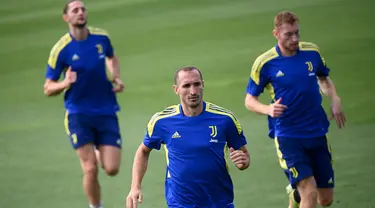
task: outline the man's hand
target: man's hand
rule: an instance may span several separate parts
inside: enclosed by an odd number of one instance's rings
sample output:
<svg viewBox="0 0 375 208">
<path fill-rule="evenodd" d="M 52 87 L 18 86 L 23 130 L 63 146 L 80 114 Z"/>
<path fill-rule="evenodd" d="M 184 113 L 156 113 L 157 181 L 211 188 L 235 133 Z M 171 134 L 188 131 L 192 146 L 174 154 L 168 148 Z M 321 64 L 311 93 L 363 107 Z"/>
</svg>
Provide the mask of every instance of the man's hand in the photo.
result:
<svg viewBox="0 0 375 208">
<path fill-rule="evenodd" d="M 123 92 L 123 91 L 125 87 L 121 79 L 119 78 L 114 78 L 113 81 L 114 85 L 115 85 L 113 89 L 114 92 Z"/>
<path fill-rule="evenodd" d="M 126 199 L 126 208 L 137 208 L 138 204 L 138 203 L 142 203 L 142 193 L 141 188 L 132 188 L 128 195 Z"/>
<path fill-rule="evenodd" d="M 331 110 L 330 120 L 335 119 L 337 124 L 338 128 L 341 128 L 340 129 L 345 126 L 346 120 L 345 114 L 342 111 L 341 99 L 339 97 L 335 97 L 332 99 Z"/>
<path fill-rule="evenodd" d="M 69 86 L 77 81 L 77 73 L 73 71 L 72 70 L 71 65 L 66 72 L 65 77 L 65 79 L 63 81 L 66 87 L 71 87 Z"/>
<path fill-rule="evenodd" d="M 268 108 L 268 115 L 272 117 L 273 118 L 278 117 L 282 115 L 285 109 L 287 109 L 287 106 L 282 104 L 281 103 L 282 98 L 280 98 L 274 103 L 269 105 Z"/>
<path fill-rule="evenodd" d="M 241 150 L 234 150 L 231 146 L 230 151 L 230 158 L 234 164 L 235 164 L 238 169 L 242 170 L 246 168 L 248 167 L 246 167 L 249 163 L 249 159 L 247 155 Z"/>
</svg>

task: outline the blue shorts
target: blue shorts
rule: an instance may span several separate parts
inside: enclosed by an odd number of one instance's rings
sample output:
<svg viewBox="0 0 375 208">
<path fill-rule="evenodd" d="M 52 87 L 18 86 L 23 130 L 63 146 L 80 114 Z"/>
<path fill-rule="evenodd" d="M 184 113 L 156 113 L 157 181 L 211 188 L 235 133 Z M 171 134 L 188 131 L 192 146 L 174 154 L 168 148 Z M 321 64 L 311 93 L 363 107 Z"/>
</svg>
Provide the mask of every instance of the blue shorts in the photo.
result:
<svg viewBox="0 0 375 208">
<path fill-rule="evenodd" d="M 334 188 L 334 172 L 332 164 L 331 148 L 325 136 L 320 137 L 308 139 L 290 138 L 281 137 L 275 138 L 275 143 L 281 167 L 286 170 L 286 174 L 293 188 L 295 188 L 299 181 L 311 176 L 314 176 L 318 188 Z"/>
<path fill-rule="evenodd" d="M 269 128 L 268 132 L 268 136 L 272 139 L 274 139 L 275 135 L 275 119 L 269 116 L 267 117 L 268 121 L 268 128 Z"/>
<path fill-rule="evenodd" d="M 189 199 L 190 203 L 189 204 L 182 202 L 181 198 L 179 199 L 180 198 L 173 193 L 178 192 L 180 192 L 180 190 L 173 190 L 173 184 L 170 179 L 166 179 L 165 182 L 165 198 L 167 203 L 167 207 L 170 208 L 220 208 L 235 208 L 235 207 L 234 203 L 222 202 L 214 202 L 204 205 L 199 205 L 193 204 Z M 223 197 L 219 199 L 219 201 L 228 198 L 228 196 L 223 196 Z M 184 193 L 186 194 L 182 194 L 184 198 L 188 194 Z M 177 194 L 181 196 L 181 193 Z M 207 196 L 203 196 L 206 198 L 207 200 Z"/>
<path fill-rule="evenodd" d="M 121 136 L 119 126 L 118 119 L 116 115 L 94 115 L 72 114 L 67 113 L 65 117 L 65 125 L 66 131 L 70 138 L 71 143 L 74 149 L 76 149 L 86 144 L 91 143 L 97 147 L 101 145 L 109 145 L 121 148 Z"/>
<path fill-rule="evenodd" d="M 203 208 L 200 206 L 192 205 L 176 204 L 171 204 L 166 206 L 168 206 L 168 208 Z M 225 207 L 225 205 L 221 208 L 235 208 L 234 204 L 230 204 L 226 205 Z M 212 205 L 214 206 L 204 207 L 205 208 L 217 208 L 217 206 L 216 206 Z"/>
</svg>

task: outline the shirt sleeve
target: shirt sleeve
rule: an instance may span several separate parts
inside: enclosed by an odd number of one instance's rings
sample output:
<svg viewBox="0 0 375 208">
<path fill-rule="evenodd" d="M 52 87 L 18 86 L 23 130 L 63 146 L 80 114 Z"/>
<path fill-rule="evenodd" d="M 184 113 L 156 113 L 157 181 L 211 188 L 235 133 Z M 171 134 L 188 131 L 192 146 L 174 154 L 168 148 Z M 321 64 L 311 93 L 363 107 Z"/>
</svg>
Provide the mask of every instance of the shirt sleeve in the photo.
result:
<svg viewBox="0 0 375 208">
<path fill-rule="evenodd" d="M 318 56 L 318 61 L 319 65 L 318 63 L 317 76 L 320 77 L 325 77 L 329 76 L 330 69 L 328 68 L 325 60 L 323 56 L 318 52 L 317 54 Z"/>
<path fill-rule="evenodd" d="M 58 81 L 65 67 L 66 67 L 63 60 L 64 58 L 63 50 L 58 48 L 54 47 L 51 51 L 48 59 L 45 76 L 46 79 L 52 79 L 50 80 Z"/>
<path fill-rule="evenodd" d="M 259 62 L 261 61 L 256 60 L 253 65 L 250 78 L 247 85 L 247 93 L 254 96 L 258 96 L 262 93 L 263 93 L 265 86 L 268 84 L 269 80 L 269 79 L 266 73 L 265 67 L 266 66 Z"/>
<path fill-rule="evenodd" d="M 160 113 L 157 113 L 151 118 L 147 126 L 146 132 L 143 140 L 143 144 L 147 147 L 151 149 L 153 149 L 160 150 L 161 146 L 162 142 L 163 144 L 162 135 L 162 129 L 160 124 L 160 120 L 158 120 L 158 114 Z"/>
<path fill-rule="evenodd" d="M 244 135 L 242 127 L 238 119 L 233 115 L 234 116 L 228 117 L 227 128 L 227 142 L 229 147 L 231 147 L 236 150 L 240 149 L 243 146 L 247 144 L 246 138 Z"/>
<path fill-rule="evenodd" d="M 106 57 L 112 58 L 114 55 L 114 50 L 109 36 L 106 36 L 105 40 L 106 48 L 105 53 Z"/>
</svg>

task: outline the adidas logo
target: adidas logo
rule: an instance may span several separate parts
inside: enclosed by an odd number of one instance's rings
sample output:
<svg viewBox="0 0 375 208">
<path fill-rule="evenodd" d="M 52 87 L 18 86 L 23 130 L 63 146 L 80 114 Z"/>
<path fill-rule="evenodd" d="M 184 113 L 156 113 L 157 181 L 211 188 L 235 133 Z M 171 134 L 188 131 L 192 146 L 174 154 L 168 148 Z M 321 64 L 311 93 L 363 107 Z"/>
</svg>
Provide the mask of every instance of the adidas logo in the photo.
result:
<svg viewBox="0 0 375 208">
<path fill-rule="evenodd" d="M 328 184 L 333 184 L 333 179 L 331 177 L 328 182 Z"/>
<path fill-rule="evenodd" d="M 176 139 L 177 138 L 181 138 L 181 137 L 177 131 L 172 135 L 172 138 Z"/>
<path fill-rule="evenodd" d="M 79 56 L 76 54 L 74 54 L 72 58 L 73 61 L 75 61 L 79 59 Z"/>
<path fill-rule="evenodd" d="M 280 77 L 285 75 L 284 74 L 283 72 L 279 70 L 276 75 L 276 77 Z"/>
</svg>

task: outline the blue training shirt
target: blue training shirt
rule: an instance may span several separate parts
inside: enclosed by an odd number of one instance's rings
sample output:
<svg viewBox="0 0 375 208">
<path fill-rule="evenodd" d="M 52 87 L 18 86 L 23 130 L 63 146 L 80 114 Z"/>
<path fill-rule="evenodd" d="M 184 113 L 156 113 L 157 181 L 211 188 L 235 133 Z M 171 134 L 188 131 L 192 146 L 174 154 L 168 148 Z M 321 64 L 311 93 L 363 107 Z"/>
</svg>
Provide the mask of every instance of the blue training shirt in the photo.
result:
<svg viewBox="0 0 375 208">
<path fill-rule="evenodd" d="M 318 48 L 315 44 L 307 42 L 300 42 L 298 51 L 296 55 L 288 57 L 282 56 L 278 45 L 272 48 L 258 57 L 253 64 L 251 75 L 247 87 L 247 93 L 258 97 L 266 88 L 274 102 L 282 97 L 281 103 L 288 107 L 279 118 L 269 118 L 269 136 L 297 138 L 310 138 L 322 136 L 328 132 L 329 122 L 326 114 L 322 106 L 322 98 L 317 80 L 317 77 L 325 77 L 329 75 L 329 70 L 324 59 L 321 55 Z"/>
<path fill-rule="evenodd" d="M 78 41 L 73 38 L 70 33 L 65 34 L 54 46 L 51 51 L 48 61 L 45 78 L 57 81 L 60 79 L 61 74 L 65 74 L 67 68 L 71 66 L 73 71 L 77 72 L 77 81 L 72 84 L 70 88 L 66 90 L 64 97 L 64 103 L 67 110 L 70 114 L 77 113 L 91 115 L 112 115 L 120 110 L 115 94 L 112 90 L 112 83 L 107 74 L 105 59 L 106 57 L 113 58 L 114 51 L 107 32 L 101 29 L 89 27 L 89 34 L 87 39 Z"/>
<path fill-rule="evenodd" d="M 229 150 L 228 147 L 232 147 L 236 150 L 247 144 L 241 125 L 237 118 L 228 110 L 208 102 L 203 102 L 204 110 L 200 115 L 191 117 L 183 115 L 181 104 L 169 107 L 153 116 L 148 124 L 146 134 L 143 143 L 149 148 L 159 150 L 162 146 L 165 148 L 167 164 L 165 190 L 165 197 L 169 206 L 219 208 L 233 207 L 234 194 L 232 181 L 228 171 Z"/>
</svg>

